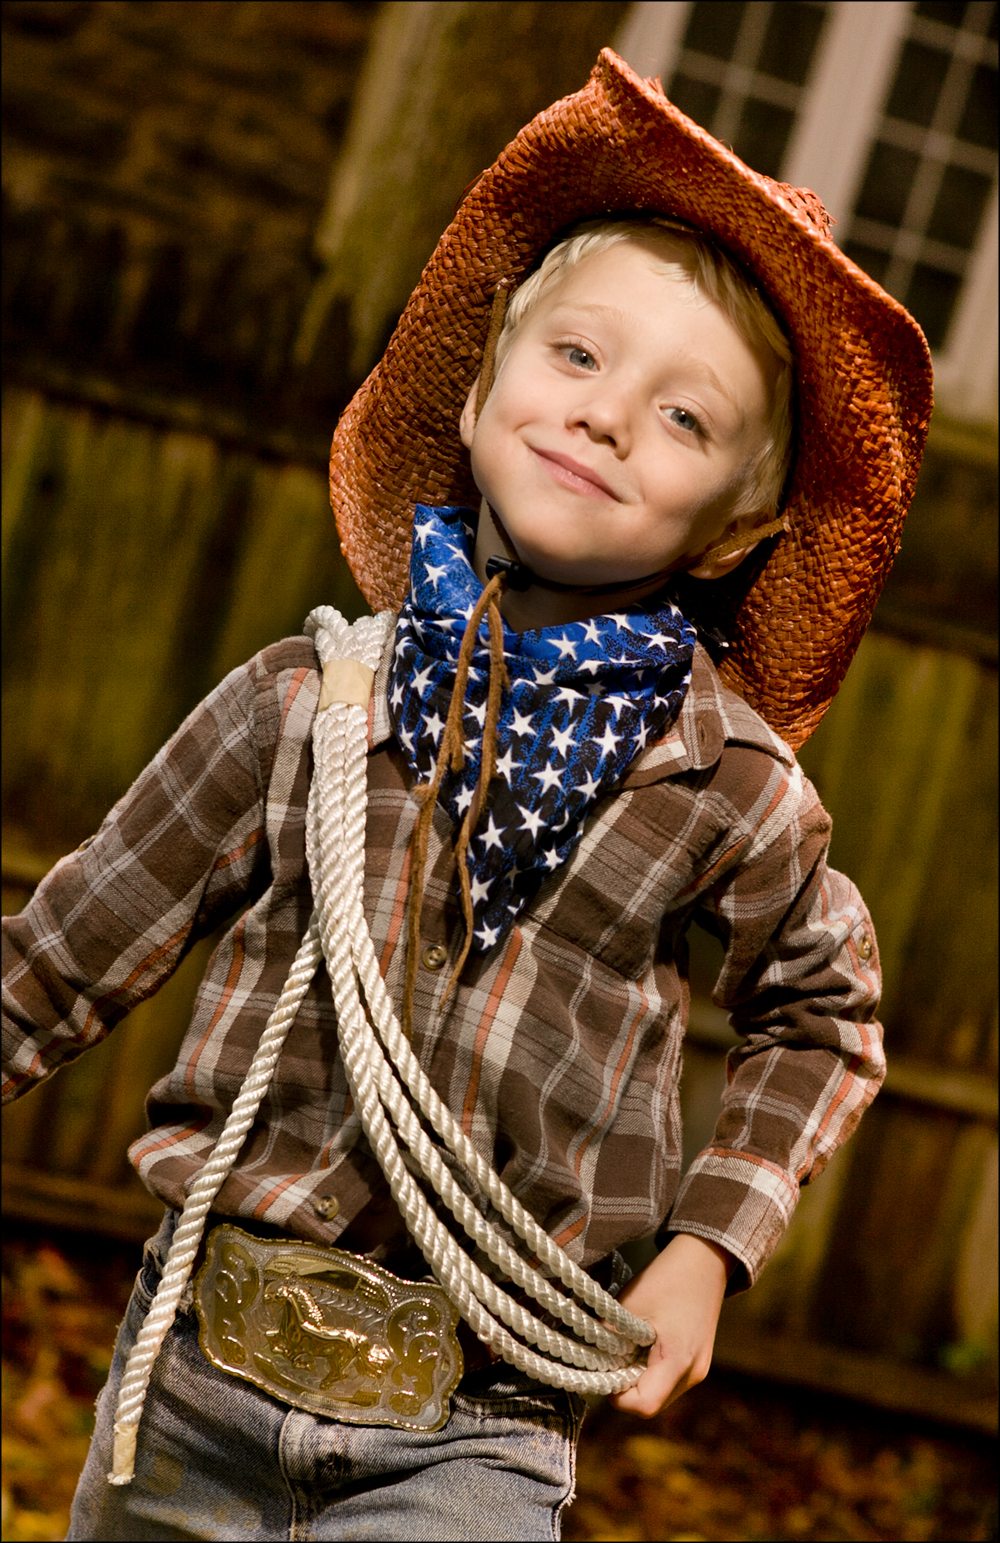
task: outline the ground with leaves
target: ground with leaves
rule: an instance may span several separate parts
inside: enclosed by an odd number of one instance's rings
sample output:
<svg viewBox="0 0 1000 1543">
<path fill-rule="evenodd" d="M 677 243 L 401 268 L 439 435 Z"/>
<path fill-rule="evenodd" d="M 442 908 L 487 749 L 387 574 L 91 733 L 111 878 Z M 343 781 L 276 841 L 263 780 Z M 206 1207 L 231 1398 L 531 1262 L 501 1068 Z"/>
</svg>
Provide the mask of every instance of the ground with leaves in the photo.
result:
<svg viewBox="0 0 1000 1543">
<path fill-rule="evenodd" d="M 996 1537 L 995 1452 L 987 1440 L 891 1417 L 840 1401 L 813 1399 L 772 1386 L 761 1387 L 716 1371 L 707 1382 L 653 1422 L 640 1421 L 603 1407 L 588 1417 L 580 1452 L 577 1499 L 563 1523 L 566 1543 L 590 1540 L 700 1540 L 705 1543 L 793 1540 L 985 1543 Z M 65 1536 L 70 1498 L 87 1450 L 95 1397 L 106 1373 L 115 1332 L 139 1261 L 140 1249 L 7 1225 L 4 1247 L 3 1349 L 3 1539 L 10 1543 L 50 1543 Z"/>
</svg>

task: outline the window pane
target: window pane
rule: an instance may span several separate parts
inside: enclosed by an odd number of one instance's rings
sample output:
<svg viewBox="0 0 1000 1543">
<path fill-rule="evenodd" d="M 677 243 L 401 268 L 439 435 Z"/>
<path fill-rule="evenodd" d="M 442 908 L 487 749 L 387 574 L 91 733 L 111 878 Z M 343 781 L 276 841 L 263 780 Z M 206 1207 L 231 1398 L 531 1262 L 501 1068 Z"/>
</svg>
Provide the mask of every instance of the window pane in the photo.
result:
<svg viewBox="0 0 1000 1543">
<path fill-rule="evenodd" d="M 916 15 L 957 28 L 962 25 L 967 7 L 965 3 L 918 3 L 914 8 Z"/>
<path fill-rule="evenodd" d="M 888 265 L 888 253 L 859 242 L 847 241 L 843 248 L 847 256 L 878 283 L 883 285 Z"/>
<path fill-rule="evenodd" d="M 734 141 L 735 152 L 754 169 L 775 178 L 779 177 L 785 150 L 794 121 L 794 114 L 790 111 L 756 100 L 751 99 L 744 103 Z"/>
<path fill-rule="evenodd" d="M 855 214 L 896 227 L 902 227 L 911 184 L 917 172 L 920 160 L 916 154 L 880 141 L 873 148 L 862 187 L 855 206 Z"/>
<path fill-rule="evenodd" d="M 732 3 L 728 0 L 714 0 L 710 3 L 702 1 L 693 5 L 683 44 L 684 49 L 702 52 L 721 59 L 728 59 L 732 57 L 737 36 L 745 8 L 744 3 Z"/>
<path fill-rule="evenodd" d="M 939 94 L 949 63 L 948 56 L 941 51 L 910 40 L 905 44 L 886 110 L 887 116 L 922 125 L 929 125 L 933 117 Z"/>
<path fill-rule="evenodd" d="M 790 3 L 773 4 L 757 66 L 762 73 L 800 85 L 806 80 L 826 17 L 825 9 L 806 4 Z"/>
<path fill-rule="evenodd" d="M 946 167 L 927 232 L 932 239 L 963 248 L 971 248 L 974 243 L 991 189 L 991 178 L 959 167 Z"/>
<path fill-rule="evenodd" d="M 677 107 L 701 125 L 710 128 L 720 100 L 720 90 L 717 86 L 698 80 L 682 72 L 676 74 L 671 82 L 668 94 Z"/>
<path fill-rule="evenodd" d="M 901 297 L 922 327 L 932 349 L 942 346 L 961 285 L 960 277 L 919 263 L 915 268 L 905 296 Z"/>
<path fill-rule="evenodd" d="M 994 151 L 997 143 L 997 72 L 995 67 L 980 65 L 974 71 L 958 132 L 962 139 Z"/>
</svg>

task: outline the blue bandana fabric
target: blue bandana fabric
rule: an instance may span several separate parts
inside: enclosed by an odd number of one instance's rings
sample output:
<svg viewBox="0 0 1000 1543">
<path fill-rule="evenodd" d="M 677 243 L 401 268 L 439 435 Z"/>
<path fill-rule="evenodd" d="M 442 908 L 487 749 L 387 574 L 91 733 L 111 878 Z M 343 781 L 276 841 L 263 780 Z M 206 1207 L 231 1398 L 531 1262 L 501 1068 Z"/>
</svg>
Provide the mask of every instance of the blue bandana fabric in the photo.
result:
<svg viewBox="0 0 1000 1543">
<path fill-rule="evenodd" d="M 504 693 L 497 729 L 496 771 L 469 843 L 467 857 L 473 905 L 473 951 L 483 954 L 504 937 L 546 876 L 565 862 L 580 839 L 588 810 L 621 778 L 637 754 L 669 729 L 681 708 L 690 680 L 696 632 L 675 607 L 662 601 L 653 609 L 633 604 L 620 613 L 518 633 L 503 625 L 503 645 L 510 686 Z M 417 780 L 430 781 L 450 704 L 465 625 L 484 589 L 472 567 L 475 516 L 465 508 L 416 505 L 409 594 L 398 617 L 389 682 L 389 709 L 394 731 Z M 489 629 L 484 616 L 471 663 L 464 718 L 467 729 L 464 770 L 445 776 L 438 798 L 457 829 L 472 801 L 479 774 L 489 677 Z"/>
</svg>

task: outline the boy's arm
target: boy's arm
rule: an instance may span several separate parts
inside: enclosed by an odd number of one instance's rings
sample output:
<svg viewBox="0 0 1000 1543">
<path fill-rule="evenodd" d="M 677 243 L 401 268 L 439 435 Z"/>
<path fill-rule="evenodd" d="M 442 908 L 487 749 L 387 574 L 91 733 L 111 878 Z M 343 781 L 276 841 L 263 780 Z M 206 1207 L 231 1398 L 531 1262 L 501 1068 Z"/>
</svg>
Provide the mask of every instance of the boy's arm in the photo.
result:
<svg viewBox="0 0 1000 1543">
<path fill-rule="evenodd" d="M 726 1087 L 713 1139 L 689 1167 L 665 1230 L 668 1245 L 622 1292 L 622 1301 L 654 1324 L 658 1336 L 641 1382 L 614 1401 L 622 1408 L 649 1416 L 706 1376 L 723 1296 L 752 1284 L 783 1234 L 801 1191 L 852 1132 L 883 1081 L 885 1067 L 877 1011 L 881 983 L 872 922 L 854 884 L 825 864 L 830 822 L 813 789 L 796 766 L 785 775 L 783 817 L 707 892 L 703 918 L 727 949 L 713 998 L 727 1009 L 743 1043 L 728 1054 Z"/>
<path fill-rule="evenodd" d="M 260 697 L 261 657 L 231 675 L 193 712 L 106 818 L 97 833 L 56 865 L 20 914 L 3 919 L 3 1100 L 14 1098 L 104 1036 L 123 1016 L 162 985 L 194 941 L 241 905 L 266 859 L 263 822 L 261 742 L 274 736 Z"/>
</svg>

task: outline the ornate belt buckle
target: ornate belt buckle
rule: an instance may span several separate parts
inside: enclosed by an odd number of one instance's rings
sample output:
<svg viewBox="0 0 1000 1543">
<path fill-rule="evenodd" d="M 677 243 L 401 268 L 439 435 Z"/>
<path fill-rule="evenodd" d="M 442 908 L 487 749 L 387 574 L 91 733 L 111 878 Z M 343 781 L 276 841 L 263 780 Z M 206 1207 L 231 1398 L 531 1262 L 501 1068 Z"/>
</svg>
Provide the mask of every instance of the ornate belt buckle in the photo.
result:
<svg viewBox="0 0 1000 1543">
<path fill-rule="evenodd" d="M 343 1422 L 433 1431 L 448 1419 L 450 1395 L 463 1373 L 462 1353 L 456 1336 L 457 1310 L 437 1283 L 403 1281 L 365 1257 L 317 1244 L 257 1238 L 232 1225 L 217 1225 L 208 1237 L 206 1257 L 195 1281 L 195 1303 L 200 1326 L 199 1343 L 207 1359 L 222 1370 L 250 1382 L 287 1404 Z"/>
</svg>

